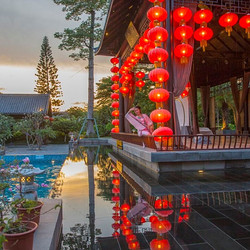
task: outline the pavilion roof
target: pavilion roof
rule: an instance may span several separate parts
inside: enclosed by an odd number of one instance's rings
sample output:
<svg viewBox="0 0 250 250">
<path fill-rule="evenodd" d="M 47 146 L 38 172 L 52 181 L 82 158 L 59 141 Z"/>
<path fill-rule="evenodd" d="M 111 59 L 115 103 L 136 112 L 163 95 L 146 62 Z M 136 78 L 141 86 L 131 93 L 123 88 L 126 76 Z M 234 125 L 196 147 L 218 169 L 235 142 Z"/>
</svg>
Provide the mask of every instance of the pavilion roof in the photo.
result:
<svg viewBox="0 0 250 250">
<path fill-rule="evenodd" d="M 243 76 L 244 69 L 250 71 L 250 40 L 244 30 L 238 24 L 234 26 L 230 38 L 223 27 L 219 26 L 218 21 L 219 17 L 229 8 L 229 0 L 204 0 L 203 3 L 208 5 L 212 10 L 214 14 L 214 19 L 207 25 L 213 30 L 214 34 L 213 38 L 209 41 L 205 52 L 203 52 L 199 45 L 199 42 L 195 42 L 194 51 L 194 59 L 196 82 L 198 87 L 208 83 L 212 86 L 221 84 L 229 80 L 229 78 L 235 76 L 239 77 Z M 122 59 L 132 51 L 127 42 L 125 37 L 125 33 L 130 22 L 132 22 L 140 35 L 148 26 L 148 21 L 146 17 L 147 10 L 153 5 L 148 1 L 144 0 L 112 0 L 110 6 L 109 13 L 106 22 L 103 38 L 97 53 L 98 55 L 113 56 L 122 56 Z M 232 12 L 238 13 L 239 17 L 246 14 L 249 7 L 249 0 L 230 0 Z M 182 5 L 184 1 L 175 0 L 175 7 Z M 198 3 L 198 0 L 188 0 L 184 3 Z M 147 58 L 144 57 L 144 62 L 147 62 Z"/>
</svg>

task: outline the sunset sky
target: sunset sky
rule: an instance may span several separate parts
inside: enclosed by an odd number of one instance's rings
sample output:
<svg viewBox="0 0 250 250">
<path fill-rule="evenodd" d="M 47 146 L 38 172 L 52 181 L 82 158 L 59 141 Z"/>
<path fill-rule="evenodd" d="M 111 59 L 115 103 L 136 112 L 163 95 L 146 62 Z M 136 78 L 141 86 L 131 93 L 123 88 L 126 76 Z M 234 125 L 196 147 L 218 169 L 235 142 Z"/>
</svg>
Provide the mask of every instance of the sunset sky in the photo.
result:
<svg viewBox="0 0 250 250">
<path fill-rule="evenodd" d="M 62 10 L 62 6 L 58 6 L 51 0 L 0 0 L 0 69 L 0 92 L 5 93 L 34 93 L 36 68 L 39 60 L 42 41 L 44 36 L 48 37 L 56 65 L 58 69 L 59 81 L 61 81 L 62 89 L 64 94 L 63 99 L 65 103 L 61 109 L 64 110 L 72 106 L 78 106 L 83 102 L 87 102 L 88 76 L 87 71 L 85 68 L 87 62 L 81 61 L 76 62 L 72 59 L 68 57 L 69 53 L 58 49 L 60 40 L 54 38 L 54 33 L 63 31 L 64 28 L 78 26 L 77 22 L 65 20 L 65 14 Z M 109 57 L 103 57 L 99 56 L 95 58 L 95 83 L 105 76 L 110 75 L 110 68 Z"/>
</svg>

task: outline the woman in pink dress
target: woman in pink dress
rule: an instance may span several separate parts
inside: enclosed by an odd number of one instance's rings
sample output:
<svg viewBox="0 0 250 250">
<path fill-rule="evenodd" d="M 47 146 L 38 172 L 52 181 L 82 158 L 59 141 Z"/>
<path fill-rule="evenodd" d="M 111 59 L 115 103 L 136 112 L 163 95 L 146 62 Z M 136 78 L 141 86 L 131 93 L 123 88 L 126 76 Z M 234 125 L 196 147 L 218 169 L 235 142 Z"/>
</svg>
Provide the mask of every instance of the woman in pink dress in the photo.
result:
<svg viewBox="0 0 250 250">
<path fill-rule="evenodd" d="M 153 123 L 150 119 L 146 114 L 143 114 L 142 115 L 140 106 L 136 106 L 132 108 L 131 108 L 125 116 L 126 119 L 137 129 L 138 133 L 139 136 L 144 135 L 151 135 L 154 129 L 153 124 Z M 135 115 L 134 115 L 130 112 L 134 111 Z"/>
</svg>

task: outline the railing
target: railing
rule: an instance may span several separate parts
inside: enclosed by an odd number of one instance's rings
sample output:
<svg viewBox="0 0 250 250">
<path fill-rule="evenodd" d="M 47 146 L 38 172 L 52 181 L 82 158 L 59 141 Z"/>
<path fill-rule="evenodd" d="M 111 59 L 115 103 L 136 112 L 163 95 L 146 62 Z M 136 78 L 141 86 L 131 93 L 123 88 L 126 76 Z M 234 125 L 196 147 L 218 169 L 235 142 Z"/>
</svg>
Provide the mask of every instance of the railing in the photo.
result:
<svg viewBox="0 0 250 250">
<path fill-rule="evenodd" d="M 180 151 L 186 150 L 184 151 L 193 150 L 217 150 L 240 149 L 250 149 L 250 135 L 199 135 L 184 135 L 162 136 L 144 136 L 138 137 L 140 136 L 134 134 L 120 133 L 112 133 L 112 138 L 139 145 L 144 146 L 155 149 L 158 151 Z"/>
</svg>

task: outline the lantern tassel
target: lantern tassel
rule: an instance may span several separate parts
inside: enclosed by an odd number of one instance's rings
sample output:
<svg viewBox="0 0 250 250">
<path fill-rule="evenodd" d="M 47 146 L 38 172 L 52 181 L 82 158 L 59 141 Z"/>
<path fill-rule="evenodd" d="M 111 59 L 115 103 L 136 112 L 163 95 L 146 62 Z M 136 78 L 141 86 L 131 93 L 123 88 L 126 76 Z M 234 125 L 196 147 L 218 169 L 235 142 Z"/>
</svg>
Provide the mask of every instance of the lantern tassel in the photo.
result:
<svg viewBox="0 0 250 250">
<path fill-rule="evenodd" d="M 204 53 L 205 51 L 205 47 L 207 47 L 207 40 L 203 39 L 200 41 L 200 47 L 202 47 L 203 51 Z"/>
<path fill-rule="evenodd" d="M 247 32 L 248 38 L 249 40 L 250 38 L 250 27 L 247 27 L 245 30 L 246 34 Z"/>
<path fill-rule="evenodd" d="M 228 36 L 230 36 L 232 31 L 232 26 L 227 26 L 225 29 L 228 34 Z"/>
<path fill-rule="evenodd" d="M 180 64 L 184 64 L 188 63 L 188 60 L 186 56 L 182 56 L 180 62 L 182 63 Z"/>
</svg>

